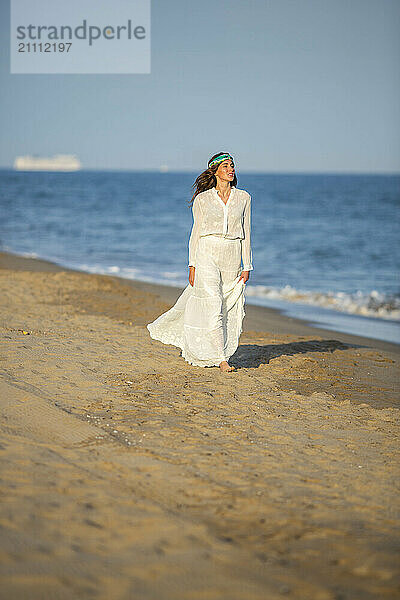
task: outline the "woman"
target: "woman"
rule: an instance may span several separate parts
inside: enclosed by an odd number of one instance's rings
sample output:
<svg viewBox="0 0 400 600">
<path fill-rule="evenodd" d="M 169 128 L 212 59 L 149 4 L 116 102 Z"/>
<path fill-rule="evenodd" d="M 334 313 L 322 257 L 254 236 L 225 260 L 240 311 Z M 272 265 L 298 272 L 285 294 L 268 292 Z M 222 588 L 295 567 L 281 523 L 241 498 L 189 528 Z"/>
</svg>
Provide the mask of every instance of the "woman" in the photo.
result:
<svg viewBox="0 0 400 600">
<path fill-rule="evenodd" d="M 235 188 L 237 181 L 233 159 L 230 154 L 220 152 L 209 160 L 207 169 L 198 176 L 194 185 L 196 189 L 190 203 L 193 211 L 193 225 L 189 241 L 189 283 L 172 308 L 147 325 L 151 337 L 166 344 L 171 344 L 181 348 L 183 358 L 189 363 L 196 366 L 218 366 L 222 372 L 229 372 L 236 369 L 227 362 L 237 349 L 242 328 L 242 322 L 245 315 L 244 306 L 245 300 L 244 293 L 245 285 L 249 278 L 249 271 L 253 270 L 250 238 L 251 232 L 251 197 L 247 191 Z"/>
</svg>

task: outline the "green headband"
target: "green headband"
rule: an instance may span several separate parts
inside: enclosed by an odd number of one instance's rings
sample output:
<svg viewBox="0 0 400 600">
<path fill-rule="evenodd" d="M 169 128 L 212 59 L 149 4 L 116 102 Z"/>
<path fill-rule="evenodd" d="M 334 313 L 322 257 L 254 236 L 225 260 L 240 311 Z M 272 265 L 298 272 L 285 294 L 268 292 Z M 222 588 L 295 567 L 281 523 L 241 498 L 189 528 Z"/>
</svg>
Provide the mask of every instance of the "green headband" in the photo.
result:
<svg viewBox="0 0 400 600">
<path fill-rule="evenodd" d="M 223 161 L 227 159 L 231 159 L 233 162 L 233 158 L 229 155 L 231 154 L 226 153 L 226 154 L 221 155 L 213 160 L 208 164 L 208 167 L 212 166 L 212 165 Z"/>
</svg>

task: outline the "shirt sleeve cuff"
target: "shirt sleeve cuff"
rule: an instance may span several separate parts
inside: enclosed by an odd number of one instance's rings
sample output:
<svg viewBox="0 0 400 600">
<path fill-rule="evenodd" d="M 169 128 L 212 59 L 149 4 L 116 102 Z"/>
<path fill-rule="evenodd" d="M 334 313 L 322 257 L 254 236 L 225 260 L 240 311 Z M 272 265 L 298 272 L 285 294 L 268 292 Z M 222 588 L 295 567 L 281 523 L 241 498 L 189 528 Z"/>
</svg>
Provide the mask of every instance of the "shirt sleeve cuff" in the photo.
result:
<svg viewBox="0 0 400 600">
<path fill-rule="evenodd" d="M 250 263 L 249 265 L 245 265 L 243 266 L 243 270 L 246 271 L 254 270 L 252 265 Z"/>
</svg>

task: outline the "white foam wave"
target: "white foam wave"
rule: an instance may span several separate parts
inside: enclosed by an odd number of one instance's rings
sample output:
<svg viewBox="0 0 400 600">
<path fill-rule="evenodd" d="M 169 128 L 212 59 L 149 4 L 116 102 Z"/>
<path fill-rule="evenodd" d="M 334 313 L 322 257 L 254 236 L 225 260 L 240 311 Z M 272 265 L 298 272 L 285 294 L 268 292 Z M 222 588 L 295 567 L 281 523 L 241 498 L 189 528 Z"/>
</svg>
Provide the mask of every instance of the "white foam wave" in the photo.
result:
<svg viewBox="0 0 400 600">
<path fill-rule="evenodd" d="M 276 288 L 260 285 L 248 285 L 246 291 L 246 296 L 276 300 L 282 300 L 290 302 L 299 303 L 318 306 L 343 312 L 359 315 L 400 321 L 400 298 L 396 296 L 384 294 L 374 290 L 368 293 L 358 291 L 352 294 L 344 292 L 323 292 L 299 290 L 289 285 L 280 288 Z"/>
</svg>

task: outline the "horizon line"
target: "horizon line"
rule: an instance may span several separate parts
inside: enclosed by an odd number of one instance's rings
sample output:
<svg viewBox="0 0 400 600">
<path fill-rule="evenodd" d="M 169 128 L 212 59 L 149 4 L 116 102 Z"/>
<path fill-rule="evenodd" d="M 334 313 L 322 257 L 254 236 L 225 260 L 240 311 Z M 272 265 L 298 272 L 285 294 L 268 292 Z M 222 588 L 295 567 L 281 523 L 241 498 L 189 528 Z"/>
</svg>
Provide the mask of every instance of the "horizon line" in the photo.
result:
<svg viewBox="0 0 400 600">
<path fill-rule="evenodd" d="M 124 168 L 90 167 L 78 169 L 73 171 L 39 170 L 19 170 L 11 166 L 0 165 L 0 171 L 11 171 L 17 173 L 67 173 L 92 172 L 127 172 L 138 173 L 142 172 L 157 173 L 164 175 L 175 174 L 198 173 L 199 170 L 186 168 L 180 169 L 170 169 L 164 170 L 152 167 L 136 169 L 130 168 Z M 369 175 L 400 176 L 400 171 L 386 171 L 382 170 L 376 171 L 352 171 L 348 170 L 344 171 L 333 171 L 289 170 L 252 170 L 242 169 L 239 174 L 248 175 Z"/>
</svg>

